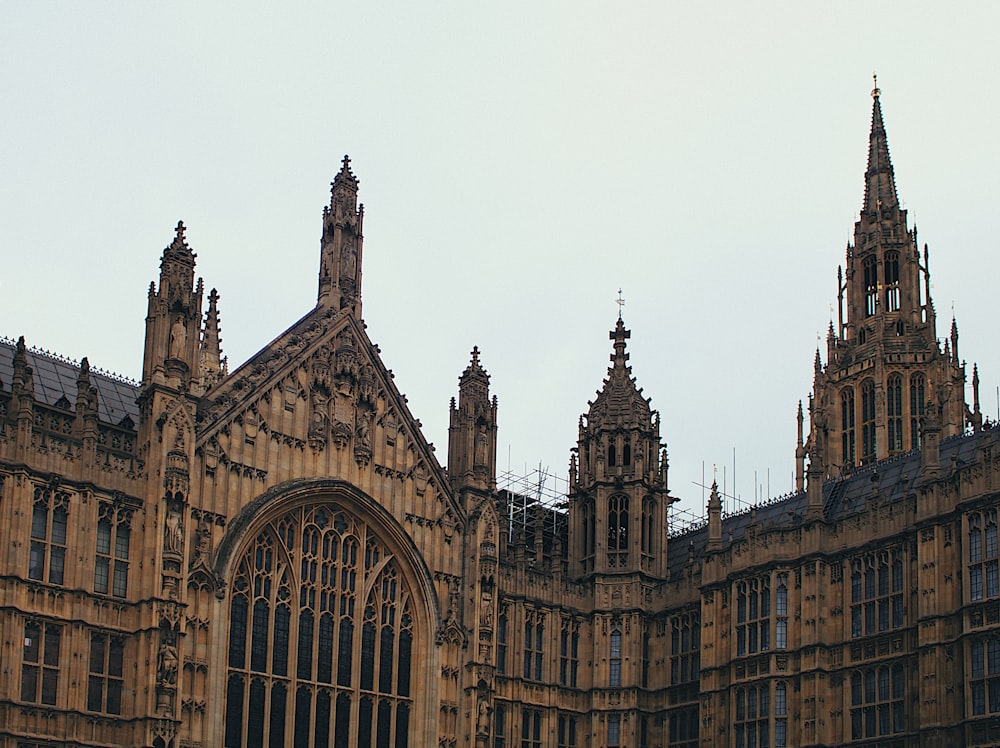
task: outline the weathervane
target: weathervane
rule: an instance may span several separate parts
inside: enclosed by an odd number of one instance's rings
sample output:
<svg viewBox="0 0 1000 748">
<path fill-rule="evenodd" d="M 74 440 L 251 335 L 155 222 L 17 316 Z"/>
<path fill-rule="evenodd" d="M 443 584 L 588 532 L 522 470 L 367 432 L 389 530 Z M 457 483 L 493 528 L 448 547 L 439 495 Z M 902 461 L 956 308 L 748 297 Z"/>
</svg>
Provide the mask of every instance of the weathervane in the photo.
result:
<svg viewBox="0 0 1000 748">
<path fill-rule="evenodd" d="M 622 311 L 625 304 L 626 303 L 622 295 L 622 290 L 623 289 L 619 288 L 618 293 L 618 298 L 616 301 L 619 307 L 619 319 L 622 319 Z"/>
</svg>

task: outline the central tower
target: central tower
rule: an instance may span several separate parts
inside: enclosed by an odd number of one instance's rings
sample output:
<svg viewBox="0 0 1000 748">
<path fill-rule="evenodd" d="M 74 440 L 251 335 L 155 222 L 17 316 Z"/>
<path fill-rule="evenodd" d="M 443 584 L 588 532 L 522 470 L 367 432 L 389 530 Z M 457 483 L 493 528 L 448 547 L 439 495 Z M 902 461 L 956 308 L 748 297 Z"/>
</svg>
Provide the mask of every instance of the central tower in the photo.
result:
<svg viewBox="0 0 1000 748">
<path fill-rule="evenodd" d="M 578 446 L 571 460 L 569 502 L 571 575 L 641 573 L 660 578 L 667 577 L 666 534 L 666 510 L 671 498 L 668 493 L 666 453 L 661 444 L 659 414 L 653 410 L 632 376 L 625 344 L 630 335 L 620 315 L 609 337 L 613 341 L 612 366 L 587 415 L 580 419 Z"/>
<path fill-rule="evenodd" d="M 908 229 L 907 216 L 898 199 L 881 106 L 878 85 L 872 91 L 873 103 L 863 204 L 854 229 L 854 242 L 846 248 L 846 268 L 838 268 L 838 317 L 836 329 L 832 320 L 827 337 L 827 364 L 816 351 L 813 394 L 809 403 L 810 435 L 803 443 L 801 406 L 797 455 L 797 488 L 802 491 L 805 454 L 810 456 L 809 476 L 819 479 L 838 476 L 858 466 L 921 447 L 925 434 L 943 437 L 959 434 L 968 422 L 981 422 L 976 392 L 972 410 L 964 403 L 965 367 L 958 354 L 958 327 L 953 319 L 949 338 L 938 344 L 935 309 L 930 293 L 929 251 L 925 243 L 921 256 L 916 228 Z"/>
</svg>

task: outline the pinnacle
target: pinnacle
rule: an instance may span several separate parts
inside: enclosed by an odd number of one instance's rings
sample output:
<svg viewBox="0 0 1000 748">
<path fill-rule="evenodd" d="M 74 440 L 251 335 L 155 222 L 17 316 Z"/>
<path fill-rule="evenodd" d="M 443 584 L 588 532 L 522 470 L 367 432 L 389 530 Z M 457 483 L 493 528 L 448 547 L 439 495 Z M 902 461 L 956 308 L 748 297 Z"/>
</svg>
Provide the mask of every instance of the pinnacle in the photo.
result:
<svg viewBox="0 0 1000 748">
<path fill-rule="evenodd" d="M 894 208 L 898 205 L 893 169 L 890 158 L 880 102 L 881 92 L 876 85 L 872 93 L 873 100 L 868 163 L 865 177 L 866 183 L 863 211 L 878 214 L 883 210 Z"/>
<path fill-rule="evenodd" d="M 336 190 L 339 187 L 345 187 L 356 192 L 359 182 L 351 170 L 351 161 L 349 156 L 345 154 L 342 160 L 342 165 L 340 170 L 335 177 L 331 185 L 332 190 Z"/>
</svg>

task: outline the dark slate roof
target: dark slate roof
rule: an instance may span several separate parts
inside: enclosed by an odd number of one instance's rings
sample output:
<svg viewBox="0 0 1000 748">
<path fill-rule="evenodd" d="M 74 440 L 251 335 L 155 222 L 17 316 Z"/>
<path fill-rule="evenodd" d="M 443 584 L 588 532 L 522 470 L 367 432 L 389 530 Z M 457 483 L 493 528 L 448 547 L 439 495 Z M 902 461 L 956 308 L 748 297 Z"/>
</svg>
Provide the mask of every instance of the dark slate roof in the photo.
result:
<svg viewBox="0 0 1000 748">
<path fill-rule="evenodd" d="M 71 409 L 75 408 L 80 367 L 78 363 L 35 349 L 27 349 L 28 365 L 32 368 L 34 375 L 35 398 L 46 405 L 54 406 L 63 396 L 68 401 Z M 133 426 L 139 422 L 139 413 L 136 400 L 139 390 L 139 383 L 92 367 L 90 371 L 91 384 L 98 390 L 98 413 L 101 421 L 119 425 L 128 416 Z M 0 390 L 10 392 L 13 375 L 13 360 L 17 344 L 8 339 L 0 338 Z"/>
<path fill-rule="evenodd" d="M 920 469 L 920 451 L 914 450 L 853 471 L 850 475 L 824 483 L 824 516 L 829 521 L 836 521 L 863 511 L 877 487 L 878 502 L 891 505 L 914 492 Z M 978 432 L 945 438 L 940 442 L 940 465 L 945 475 L 953 466 L 960 467 L 975 460 L 976 451 L 986 444 L 1000 442 L 1000 427 L 995 425 Z M 801 491 L 756 507 L 756 523 L 762 530 L 793 527 L 801 523 L 806 511 L 806 494 Z M 681 574 L 688 565 L 689 552 L 696 562 L 703 555 L 707 542 L 707 523 L 696 528 L 670 537 L 668 543 L 668 563 L 672 577 Z M 729 539 L 738 540 L 745 535 L 751 521 L 751 512 L 747 510 L 722 518 L 722 546 L 728 545 Z"/>
</svg>

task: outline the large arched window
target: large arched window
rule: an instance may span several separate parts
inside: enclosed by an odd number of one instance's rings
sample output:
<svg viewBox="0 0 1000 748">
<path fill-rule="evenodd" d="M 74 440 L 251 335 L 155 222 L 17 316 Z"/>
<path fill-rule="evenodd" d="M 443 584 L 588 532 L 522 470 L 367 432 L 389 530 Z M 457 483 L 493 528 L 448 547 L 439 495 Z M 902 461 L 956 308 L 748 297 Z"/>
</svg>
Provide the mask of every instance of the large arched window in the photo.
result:
<svg viewBox="0 0 1000 748">
<path fill-rule="evenodd" d="M 862 462 L 874 461 L 877 453 L 876 446 L 875 390 L 874 382 L 867 380 L 861 386 L 862 414 Z"/>
<path fill-rule="evenodd" d="M 608 499 L 608 549 L 607 554 L 609 567 L 622 567 L 627 565 L 628 561 L 629 500 L 627 496 L 621 495 L 614 495 Z"/>
<path fill-rule="evenodd" d="M 843 462 L 845 466 L 854 466 L 856 458 L 855 408 L 855 400 L 853 388 L 847 388 L 841 392 L 841 408 L 842 442 Z"/>
<path fill-rule="evenodd" d="M 263 527 L 235 566 L 231 599 L 225 717 L 225 746 L 335 746 L 360 745 L 378 748 L 406 748 L 411 711 L 411 672 L 414 629 L 411 595 L 395 558 L 370 527 L 336 504 L 297 508 Z"/>
<path fill-rule="evenodd" d="M 888 448 L 890 454 L 902 451 L 903 447 L 902 384 L 902 377 L 896 373 L 888 377 L 887 390 Z"/>
</svg>

